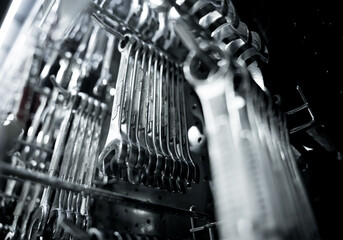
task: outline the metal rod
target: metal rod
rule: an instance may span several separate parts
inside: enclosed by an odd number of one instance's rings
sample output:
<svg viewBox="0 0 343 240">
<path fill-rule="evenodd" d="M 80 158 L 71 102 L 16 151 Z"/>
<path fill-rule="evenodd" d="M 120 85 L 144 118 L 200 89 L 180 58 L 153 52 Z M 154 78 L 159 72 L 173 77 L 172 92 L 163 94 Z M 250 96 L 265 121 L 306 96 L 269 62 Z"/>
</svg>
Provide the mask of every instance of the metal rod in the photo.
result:
<svg viewBox="0 0 343 240">
<path fill-rule="evenodd" d="M 193 233 L 204 230 L 208 228 L 211 229 L 209 228 L 213 228 L 217 226 L 220 222 L 213 222 L 206 224 L 202 226 L 193 228 L 190 229 L 190 232 Z"/>
<path fill-rule="evenodd" d="M 185 209 L 173 207 L 161 204 L 144 201 L 129 197 L 122 194 L 102 189 L 97 188 L 64 181 L 55 177 L 50 177 L 45 174 L 37 172 L 30 172 L 24 169 L 15 168 L 4 162 L 0 162 L 0 173 L 6 176 L 10 175 L 14 175 L 18 181 L 23 181 L 28 180 L 55 188 L 68 190 L 74 192 L 80 193 L 98 198 L 103 199 L 110 201 L 118 201 L 123 203 L 129 205 L 139 206 L 146 209 L 154 210 L 158 212 L 162 211 L 172 214 L 204 219 L 206 220 L 210 219 L 209 215 L 207 214 L 195 211 L 192 211 Z"/>
</svg>

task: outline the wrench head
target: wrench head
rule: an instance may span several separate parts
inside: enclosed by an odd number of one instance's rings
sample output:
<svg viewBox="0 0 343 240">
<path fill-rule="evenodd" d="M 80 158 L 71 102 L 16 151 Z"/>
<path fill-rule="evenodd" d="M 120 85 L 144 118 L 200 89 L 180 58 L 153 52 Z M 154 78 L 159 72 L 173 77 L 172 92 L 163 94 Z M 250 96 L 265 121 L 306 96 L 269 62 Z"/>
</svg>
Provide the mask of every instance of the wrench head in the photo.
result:
<svg viewBox="0 0 343 240">
<path fill-rule="evenodd" d="M 116 138 L 106 145 L 99 157 L 100 161 L 101 164 L 102 162 L 102 169 L 105 174 L 109 176 L 116 177 L 125 178 L 126 174 L 126 165 L 125 160 L 128 154 L 128 150 L 127 141 L 123 139 Z"/>
<path fill-rule="evenodd" d="M 186 184 L 184 181 L 179 178 L 176 179 L 176 183 L 178 190 L 178 192 L 182 193 L 186 193 L 187 189 Z"/>
<path fill-rule="evenodd" d="M 17 235 L 16 231 L 17 232 L 14 228 L 13 230 L 10 230 L 6 235 L 4 240 L 10 240 L 15 239 L 16 234 Z"/>
<path fill-rule="evenodd" d="M 162 172 L 164 168 L 166 159 L 167 158 L 159 154 L 157 156 L 157 160 L 154 172 L 154 176 L 155 182 L 158 188 L 163 189 Z"/>
<path fill-rule="evenodd" d="M 139 184 L 139 177 L 138 172 L 135 171 L 135 167 L 138 159 L 139 153 L 139 148 L 138 146 L 134 144 L 130 144 L 129 150 L 130 148 L 129 154 L 127 157 L 126 165 L 127 171 L 127 176 L 130 183 L 135 184 Z"/>
<path fill-rule="evenodd" d="M 145 169 L 146 171 L 146 181 L 144 185 L 153 187 L 157 187 L 157 184 L 155 182 L 154 175 L 154 171 L 156 164 L 157 160 L 157 156 L 155 154 L 151 153 L 149 154 L 148 163 Z"/>
<path fill-rule="evenodd" d="M 34 239 L 38 236 L 42 235 L 44 229 L 47 222 L 50 208 L 51 207 L 47 204 L 41 204 L 32 216 L 31 221 L 29 228 L 28 235 L 28 239 Z"/>
<path fill-rule="evenodd" d="M 60 228 L 58 224 L 60 221 L 60 219 L 64 219 L 66 216 L 65 210 L 64 209 L 59 207 L 59 208 L 52 209 L 50 212 L 49 221 L 48 219 L 48 224 L 51 225 L 53 230 L 52 229 L 53 238 L 55 239 L 59 239 L 62 237 L 63 231 L 61 227 Z"/>
<path fill-rule="evenodd" d="M 200 169 L 198 165 L 199 164 L 193 163 L 193 169 L 194 173 L 193 176 L 192 180 L 193 178 L 193 183 L 198 184 L 200 179 Z"/>
</svg>

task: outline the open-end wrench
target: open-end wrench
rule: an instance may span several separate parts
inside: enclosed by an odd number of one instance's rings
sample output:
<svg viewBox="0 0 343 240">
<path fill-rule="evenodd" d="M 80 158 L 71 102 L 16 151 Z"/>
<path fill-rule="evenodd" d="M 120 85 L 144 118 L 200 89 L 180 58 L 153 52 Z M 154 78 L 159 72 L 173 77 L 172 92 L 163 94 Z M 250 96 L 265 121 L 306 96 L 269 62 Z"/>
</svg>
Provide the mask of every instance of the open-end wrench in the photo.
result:
<svg viewBox="0 0 343 240">
<path fill-rule="evenodd" d="M 108 94 L 113 84 L 113 79 L 112 75 L 110 71 L 111 64 L 114 51 L 115 41 L 114 35 L 108 33 L 107 38 L 107 42 L 105 55 L 103 59 L 100 76 L 96 83 L 94 87 L 93 92 L 96 96 L 100 96 L 104 94 Z"/>
<path fill-rule="evenodd" d="M 149 111 L 151 108 L 151 118 L 147 119 L 149 120 L 150 133 L 152 142 L 153 149 L 156 154 L 161 156 L 156 163 L 154 174 L 155 181 L 158 187 L 162 189 L 165 188 L 162 176 L 162 172 L 164 169 L 166 158 L 165 154 L 161 151 L 158 140 L 158 132 L 160 123 L 159 114 L 160 116 L 159 107 L 159 103 L 161 102 L 158 82 L 160 77 L 159 72 L 159 66 L 164 65 L 164 60 L 160 54 L 156 53 L 154 60 L 153 68 L 153 72 L 152 93 L 151 91 L 152 97 L 150 102 L 149 100 Z"/>
<path fill-rule="evenodd" d="M 185 168 L 180 157 L 180 154 L 177 148 L 178 144 L 179 134 L 180 129 L 179 128 L 179 110 L 176 108 L 180 107 L 176 104 L 179 100 L 176 94 L 178 90 L 176 87 L 177 71 L 177 67 L 174 63 L 171 66 L 171 72 L 169 82 L 170 89 L 169 92 L 170 109 L 169 126 L 169 140 L 167 149 L 172 155 L 174 160 L 172 170 L 172 177 L 177 184 L 177 187 L 181 193 L 186 191 L 185 180 L 187 173 Z"/>
<path fill-rule="evenodd" d="M 144 159 L 143 164 L 144 173 L 142 173 L 142 177 L 141 181 L 142 181 L 144 185 L 151 186 L 155 186 L 153 173 L 157 160 L 157 154 L 153 150 L 148 143 L 148 124 L 149 108 L 148 110 L 152 80 L 152 64 L 154 56 L 152 49 L 148 47 L 146 50 L 147 57 L 147 62 L 145 67 L 144 76 L 142 80 L 142 89 L 140 99 L 140 103 L 138 121 L 137 141 L 139 142 L 139 145 L 143 147 L 147 151 L 146 156 L 148 156 Z"/>
<path fill-rule="evenodd" d="M 162 102 L 159 82 L 162 75 L 163 77 L 164 63 L 164 59 L 162 55 L 154 49 L 155 53 L 153 63 L 149 64 L 149 68 L 152 70 L 148 72 L 150 80 L 149 98 L 148 107 L 148 115 L 147 136 L 146 140 L 149 146 L 156 155 L 157 157 L 156 162 L 153 167 L 154 175 L 154 181 L 160 189 L 165 189 L 171 191 L 171 187 L 169 183 L 164 176 L 164 171 L 166 167 L 166 160 L 169 167 L 172 163 L 172 159 L 164 153 L 162 151 L 159 140 L 159 126 L 161 125 L 160 121 L 161 119 L 160 104 L 161 100 Z M 160 69 L 159 64 L 163 65 L 162 68 L 162 72 L 159 72 Z M 148 166 L 149 170 L 151 168 Z"/>
<path fill-rule="evenodd" d="M 174 146 L 176 149 L 176 153 L 177 153 L 180 160 L 181 165 L 181 169 L 180 173 L 182 181 L 184 181 L 188 184 L 190 184 L 192 177 L 192 170 L 187 158 L 186 157 L 184 153 L 183 145 L 184 141 L 184 136 L 188 134 L 183 132 L 185 128 L 181 125 L 183 124 L 181 113 L 182 114 L 181 110 L 182 106 L 181 97 L 181 91 L 185 91 L 181 87 L 181 77 L 180 75 L 182 74 L 178 66 L 176 66 L 176 70 L 175 68 L 176 73 L 174 81 L 175 81 L 175 87 L 174 91 L 175 95 L 176 115 L 176 130 L 177 128 L 176 137 L 176 145 Z"/>
<path fill-rule="evenodd" d="M 188 177 L 188 181 L 193 181 L 194 183 L 198 183 L 199 181 L 199 167 L 193 160 L 190 151 L 189 147 L 188 132 L 187 118 L 186 109 L 185 90 L 184 83 L 185 80 L 182 72 L 181 72 L 179 76 L 180 78 L 180 100 L 181 122 L 182 134 L 183 134 L 181 147 L 182 146 L 186 160 L 191 171 L 189 173 Z"/>
<path fill-rule="evenodd" d="M 135 87 L 133 96 L 133 100 L 132 119 L 131 124 L 132 130 L 130 136 L 131 141 L 138 147 L 138 156 L 137 161 L 134 167 L 134 172 L 139 176 L 139 182 L 144 184 L 146 177 L 144 166 L 144 162 L 146 161 L 146 158 L 149 158 L 148 151 L 146 147 L 143 142 L 141 142 L 139 137 L 140 131 L 140 117 L 143 111 L 141 103 L 143 92 L 142 94 L 143 88 L 143 83 L 145 75 L 147 62 L 146 63 L 148 49 L 144 44 L 142 47 L 142 53 L 140 58 L 138 62 L 137 70 L 135 81 Z"/>
<path fill-rule="evenodd" d="M 70 182 L 75 183 L 78 174 L 82 167 L 84 160 L 81 153 L 83 152 L 83 145 L 86 139 L 86 130 L 90 117 L 91 119 L 92 112 L 94 108 L 94 99 L 87 96 L 87 107 L 84 112 L 81 116 L 80 127 L 78 131 L 78 134 L 76 142 L 74 146 L 72 159 L 73 161 L 68 173 L 67 177 L 67 181 Z M 62 205 L 63 209 L 65 209 L 66 218 L 71 222 L 75 222 L 74 215 L 73 203 L 74 199 L 74 194 L 70 191 L 65 192 L 62 188 L 60 196 L 60 201 Z M 57 226 L 56 233 L 59 233 L 60 227 L 61 226 Z M 66 233 L 63 233 L 63 239 L 67 239 Z M 60 236 L 58 235 L 57 239 Z"/>
<path fill-rule="evenodd" d="M 90 150 L 89 155 L 89 161 L 87 169 L 85 176 L 84 184 L 87 186 L 91 186 L 93 185 L 93 181 L 95 177 L 96 171 L 96 165 L 99 153 L 100 148 L 99 147 L 99 143 L 101 135 L 101 131 L 103 123 L 106 117 L 108 112 L 108 108 L 107 104 L 103 103 L 101 103 L 101 112 L 96 120 L 96 123 L 92 137 Z M 91 206 L 90 200 L 91 202 L 90 196 L 82 196 L 82 200 L 80 212 L 84 217 L 83 228 L 88 229 L 91 225 L 92 222 L 90 212 L 90 204 Z"/>
<path fill-rule="evenodd" d="M 57 175 L 59 167 L 61 157 L 64 151 L 64 148 L 66 143 L 67 137 L 73 116 L 73 112 L 78 102 L 78 96 L 76 92 L 73 92 L 67 104 L 67 108 L 61 125 L 59 133 L 57 137 L 52 157 L 49 167 L 48 172 L 48 176 L 54 177 Z M 32 217 L 29 229 L 28 236 L 30 238 L 34 238 L 41 234 L 45 226 L 48 216 L 50 208 L 50 199 L 52 192 L 52 185 L 44 188 L 43 194 L 41 199 L 39 208 L 37 209 Z"/>
<path fill-rule="evenodd" d="M 39 184 L 31 184 L 34 186 L 31 186 L 31 192 L 30 194 L 31 198 L 28 203 L 27 208 L 24 209 L 23 219 L 22 220 L 20 230 L 20 240 L 24 240 L 28 238 L 26 238 L 27 230 L 27 225 L 33 211 L 35 207 L 40 194 L 41 194 L 41 192 L 42 186 Z"/>
<path fill-rule="evenodd" d="M 80 125 L 81 117 L 84 112 L 86 107 L 88 103 L 86 94 L 80 94 L 81 99 L 78 107 L 75 112 L 69 136 L 65 148 L 63 155 L 63 159 L 59 170 L 59 174 L 58 178 L 62 180 L 66 180 L 70 169 L 74 163 L 73 154 L 74 149 L 76 141 L 79 136 L 78 136 Z M 57 218 L 65 216 L 65 209 L 63 208 L 62 201 L 64 194 L 61 189 L 56 189 L 54 198 L 49 214 L 48 223 L 56 229 L 53 229 L 57 231 L 57 227 L 52 225 L 57 223 Z"/>
<path fill-rule="evenodd" d="M 165 56 L 160 55 L 160 63 L 157 80 L 157 102 L 156 100 L 157 107 L 155 119 L 156 123 L 156 132 L 158 144 L 157 145 L 159 150 L 165 159 L 162 171 L 162 182 L 165 189 L 169 191 L 177 191 L 177 184 L 175 180 L 176 176 L 171 177 L 171 173 L 173 173 L 172 168 L 174 164 L 175 160 L 171 154 L 169 154 L 167 147 L 167 138 L 166 134 L 167 128 L 167 122 L 166 118 L 168 118 L 167 107 L 168 109 L 168 94 L 169 94 L 166 90 L 168 82 L 167 81 L 167 77 L 170 73 L 169 63 Z M 156 167 L 159 168 L 159 166 Z"/>
<path fill-rule="evenodd" d="M 86 171 L 90 170 L 89 169 L 89 165 L 94 160 L 89 158 L 91 155 L 92 140 L 97 140 L 94 137 L 97 123 L 101 113 L 101 105 L 100 101 L 96 100 L 94 102 L 94 108 L 88 121 L 87 126 L 87 130 L 88 130 L 86 138 L 84 142 L 82 154 L 80 159 L 82 162 L 81 166 L 78 170 L 78 172 L 75 183 L 80 184 L 84 184 L 85 182 Z M 73 196 L 73 200 L 74 208 L 73 206 L 75 217 L 75 225 L 81 229 L 84 219 L 81 213 L 81 204 L 82 198 L 81 193 L 77 193 L 77 194 Z"/>
<path fill-rule="evenodd" d="M 236 95 L 233 82 L 235 73 L 231 64 L 226 60 L 222 60 L 217 63 L 218 69 L 207 73 L 207 76 L 199 76 L 196 68 L 197 60 L 193 52 L 187 58 L 184 68 L 186 78 L 195 88 L 201 102 L 204 114 L 208 139 L 208 144 L 211 161 L 211 167 L 214 185 L 216 188 L 214 192 L 216 201 L 216 206 L 218 219 L 223 222 L 225 227 L 219 228 L 220 236 L 224 238 L 228 236 L 237 239 L 242 239 L 254 233 L 261 234 L 261 232 L 248 230 L 242 231 L 238 230 L 236 225 L 238 220 L 245 219 L 252 223 L 258 220 L 259 216 L 263 211 L 256 206 L 256 199 L 261 193 L 255 194 L 252 187 L 256 182 L 247 181 L 251 168 L 245 165 L 250 160 L 245 157 L 251 152 L 249 140 L 247 135 L 250 132 L 248 123 L 244 121 L 245 103 L 244 99 Z M 241 197 L 236 198 L 237 194 L 243 194 L 239 196 L 249 195 L 249 198 Z M 236 184 L 240 183 L 238 190 Z M 232 184 L 228 185 L 231 180 Z"/>
<path fill-rule="evenodd" d="M 128 106 L 126 122 L 126 133 L 128 137 L 127 146 L 128 151 L 128 155 L 126 159 L 126 162 L 128 181 L 134 184 L 138 184 L 140 181 L 140 173 L 135 171 L 137 169 L 135 168 L 138 158 L 141 153 L 139 146 L 135 142 L 133 138 L 134 136 L 134 129 L 132 129 L 132 121 L 134 121 L 132 114 L 135 108 L 134 103 L 135 102 L 134 95 L 136 86 L 136 82 L 140 53 L 141 55 L 142 46 L 137 46 L 135 51 L 133 65 L 131 73 L 129 77 L 129 81 L 126 83 L 129 88 L 126 97 L 127 102 Z"/>
<path fill-rule="evenodd" d="M 175 138 L 176 131 L 175 106 L 174 91 L 174 87 L 172 87 L 174 70 L 175 70 L 173 62 L 170 62 L 168 58 L 166 60 L 166 66 L 165 81 L 163 85 L 165 89 L 165 94 L 163 102 L 164 104 L 162 114 L 164 118 L 165 124 L 164 132 L 165 136 L 165 140 L 162 144 L 164 149 L 166 153 L 172 160 L 172 165 L 164 169 L 165 176 L 164 177 L 169 179 L 169 183 L 172 191 L 179 191 L 185 187 L 178 186 L 181 184 L 180 179 L 180 166 L 177 154 L 172 150 L 170 146 Z"/>
<path fill-rule="evenodd" d="M 10 240 L 16 238 L 14 237 L 18 237 L 18 223 L 19 219 L 21 216 L 26 203 L 28 194 L 31 186 L 31 182 L 29 181 L 25 181 L 22 187 L 20 195 L 14 211 L 13 214 L 13 221 L 8 233 L 7 234 L 5 238 L 5 240 Z"/>
<path fill-rule="evenodd" d="M 126 36 L 125 40 L 120 41 L 118 48 L 121 53 L 121 57 L 119 70 L 116 85 L 116 93 L 113 102 L 111 120 L 110 126 L 105 146 L 100 155 L 99 160 L 102 165 L 102 170 L 105 174 L 120 177 L 120 171 L 122 168 L 126 169 L 125 162 L 127 155 L 127 136 L 123 133 L 121 128 L 125 90 L 126 83 L 129 65 L 129 60 L 134 41 L 130 36 Z"/>
</svg>

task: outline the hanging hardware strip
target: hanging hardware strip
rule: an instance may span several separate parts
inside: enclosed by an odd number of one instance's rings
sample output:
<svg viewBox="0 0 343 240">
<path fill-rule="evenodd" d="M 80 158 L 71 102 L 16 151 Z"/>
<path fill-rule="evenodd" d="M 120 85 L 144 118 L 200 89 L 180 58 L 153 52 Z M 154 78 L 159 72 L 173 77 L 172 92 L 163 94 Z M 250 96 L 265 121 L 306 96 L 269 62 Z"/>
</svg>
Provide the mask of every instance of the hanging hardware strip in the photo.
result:
<svg viewBox="0 0 343 240">
<path fill-rule="evenodd" d="M 198 169 L 190 154 L 187 137 L 187 124 L 183 108 L 185 103 L 182 72 L 179 66 L 171 61 L 168 57 L 148 44 L 131 35 L 126 35 L 126 39 L 119 42 L 119 50 L 122 54 L 116 84 L 116 93 L 113 101 L 111 121 L 105 147 L 100 156 L 103 172 L 108 175 L 128 181 L 134 184 L 140 184 L 176 192 L 185 192 L 187 185 L 198 182 Z"/>
<path fill-rule="evenodd" d="M 48 177 L 42 173 L 36 173 L 25 171 L 25 170 L 8 166 L 8 164 L 0 163 L 1 177 L 8 178 L 8 177 L 16 181 L 22 181 L 26 180 L 34 182 L 48 187 L 49 186 L 56 189 L 61 189 L 72 192 L 77 193 L 82 193 L 83 196 L 88 196 L 104 200 L 116 202 L 121 202 L 128 205 L 132 205 L 143 208 L 152 210 L 158 212 L 163 212 L 195 218 L 207 220 L 211 218 L 208 215 L 200 212 L 184 209 L 173 207 L 166 205 L 148 202 L 129 197 L 123 194 L 118 193 L 94 187 L 64 181 L 58 178 L 54 177 Z"/>
</svg>

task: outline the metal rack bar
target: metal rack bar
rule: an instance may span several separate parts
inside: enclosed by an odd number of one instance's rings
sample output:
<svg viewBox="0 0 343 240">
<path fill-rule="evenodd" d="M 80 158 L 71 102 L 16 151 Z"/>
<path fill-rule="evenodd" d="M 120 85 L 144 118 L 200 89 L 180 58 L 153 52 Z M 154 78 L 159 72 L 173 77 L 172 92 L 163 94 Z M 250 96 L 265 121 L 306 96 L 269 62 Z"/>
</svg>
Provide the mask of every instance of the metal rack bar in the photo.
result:
<svg viewBox="0 0 343 240">
<path fill-rule="evenodd" d="M 55 177 L 49 177 L 43 173 L 35 172 L 30 172 L 24 169 L 15 168 L 6 163 L 0 162 L 0 171 L 1 175 L 6 177 L 12 175 L 15 180 L 22 181 L 27 180 L 46 185 L 56 188 L 68 190 L 74 192 L 80 192 L 80 193 L 109 201 L 113 201 L 125 203 L 125 204 L 137 206 L 159 212 L 161 211 L 166 212 L 172 214 L 179 215 L 208 220 L 210 219 L 209 215 L 200 212 L 187 210 L 187 209 L 178 208 L 156 203 L 154 203 L 147 201 L 143 201 L 118 193 L 94 187 L 90 187 L 82 185 L 64 181 Z"/>
</svg>

